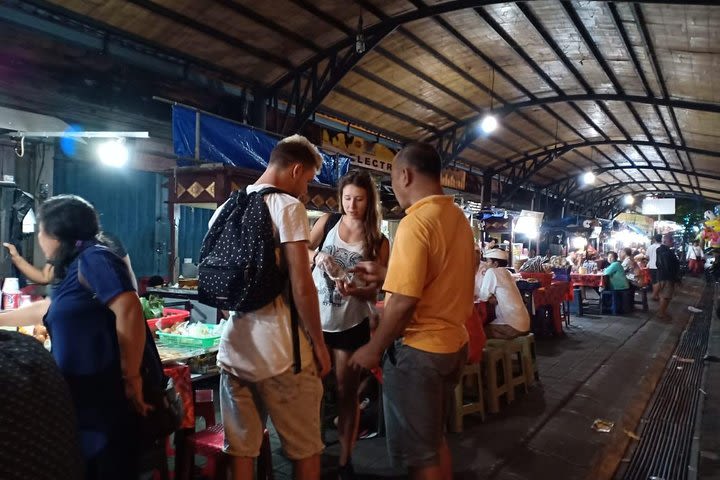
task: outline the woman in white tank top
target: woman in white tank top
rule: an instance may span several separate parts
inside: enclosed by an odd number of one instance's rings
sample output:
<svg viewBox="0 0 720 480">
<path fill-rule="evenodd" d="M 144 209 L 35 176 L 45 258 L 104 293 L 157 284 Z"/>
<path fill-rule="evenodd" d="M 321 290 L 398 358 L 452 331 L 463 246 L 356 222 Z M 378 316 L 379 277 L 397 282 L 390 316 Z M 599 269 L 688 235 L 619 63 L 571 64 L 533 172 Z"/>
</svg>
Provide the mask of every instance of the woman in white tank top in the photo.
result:
<svg viewBox="0 0 720 480">
<path fill-rule="evenodd" d="M 389 241 L 380 233 L 379 197 L 371 175 L 363 171 L 355 171 L 347 174 L 340 181 L 338 186 L 340 210 L 340 216 L 328 214 L 318 220 L 311 232 L 310 245 L 316 267 L 312 275 L 319 293 L 320 314 L 326 342 L 334 362 L 338 388 L 339 411 L 338 428 L 341 447 L 339 478 L 344 479 L 354 478 L 351 461 L 351 454 L 357 435 L 359 414 L 358 405 L 358 388 L 362 375 L 348 366 L 348 361 L 353 352 L 369 341 L 372 310 L 380 285 L 349 284 L 343 280 L 335 281 L 325 272 L 339 267 L 350 271 L 359 261 L 372 260 L 387 266 L 389 254 Z"/>
</svg>

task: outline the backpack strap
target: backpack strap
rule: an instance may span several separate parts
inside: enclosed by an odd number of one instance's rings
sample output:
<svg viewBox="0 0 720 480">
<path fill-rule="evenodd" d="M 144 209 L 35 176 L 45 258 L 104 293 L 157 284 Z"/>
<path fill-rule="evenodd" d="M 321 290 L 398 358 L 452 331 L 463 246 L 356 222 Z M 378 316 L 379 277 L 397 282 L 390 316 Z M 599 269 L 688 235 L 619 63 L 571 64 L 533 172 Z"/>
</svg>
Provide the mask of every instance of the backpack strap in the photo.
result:
<svg viewBox="0 0 720 480">
<path fill-rule="evenodd" d="M 289 306 L 291 315 L 291 323 L 293 358 L 293 370 L 296 375 L 301 372 L 302 368 L 299 333 L 300 329 L 299 322 L 299 315 L 296 308 L 292 293 L 292 287 L 288 285 Z M 284 194 L 292 196 L 291 194 L 275 187 L 268 187 L 254 193 L 256 193 L 261 196 L 275 193 Z"/>
<path fill-rule="evenodd" d="M 258 194 L 262 196 L 269 194 L 277 193 L 284 194 L 292 196 L 294 196 L 285 191 L 275 187 L 267 187 L 265 188 L 260 190 L 256 192 Z"/>
</svg>

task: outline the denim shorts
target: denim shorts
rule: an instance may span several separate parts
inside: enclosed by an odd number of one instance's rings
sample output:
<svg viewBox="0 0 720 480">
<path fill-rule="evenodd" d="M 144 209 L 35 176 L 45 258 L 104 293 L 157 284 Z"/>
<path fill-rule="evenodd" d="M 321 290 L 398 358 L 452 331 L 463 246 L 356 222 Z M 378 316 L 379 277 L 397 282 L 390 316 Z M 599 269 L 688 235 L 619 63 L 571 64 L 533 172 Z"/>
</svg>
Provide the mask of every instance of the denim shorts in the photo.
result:
<svg viewBox="0 0 720 480">
<path fill-rule="evenodd" d="M 402 340 L 396 340 L 392 347 L 386 353 L 382 361 L 383 375 L 383 403 L 386 426 L 388 451 L 394 465 L 400 467 L 422 467 L 435 465 L 439 462 L 438 451 L 444 439 L 444 429 L 454 389 L 458 383 L 467 360 L 467 345 L 463 346 L 458 352 L 445 354 L 427 352 L 402 344 Z"/>
</svg>

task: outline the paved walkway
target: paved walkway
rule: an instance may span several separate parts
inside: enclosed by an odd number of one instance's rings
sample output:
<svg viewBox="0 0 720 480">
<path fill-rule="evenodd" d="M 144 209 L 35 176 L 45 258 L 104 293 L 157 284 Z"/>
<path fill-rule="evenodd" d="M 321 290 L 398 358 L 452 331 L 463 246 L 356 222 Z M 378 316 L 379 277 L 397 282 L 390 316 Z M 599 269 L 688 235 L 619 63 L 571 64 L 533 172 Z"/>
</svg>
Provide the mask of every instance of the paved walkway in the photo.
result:
<svg viewBox="0 0 720 480">
<path fill-rule="evenodd" d="M 698 279 L 687 279 L 669 309 L 674 321 L 662 322 L 652 318 L 656 304 L 651 303 L 649 313 L 636 312 L 627 316 L 607 316 L 591 315 L 573 318 L 564 338 L 537 339 L 537 351 L 541 382 L 496 415 L 489 415 L 484 423 L 472 416 L 466 417 L 464 433 L 448 436 L 453 456 L 456 479 L 602 479 L 611 478 L 632 440 L 631 436 L 689 317 L 687 307 L 698 303 L 703 285 Z M 406 478 L 405 472 L 390 467 L 383 438 L 360 440 L 352 457 L 358 479 Z M 323 478 L 336 478 L 334 470 L 339 450 L 338 445 L 329 441 L 323 460 Z M 273 440 L 275 479 L 291 478 L 290 464 L 281 457 L 278 441 Z M 599 433 L 589 428 L 596 417 L 616 422 L 612 433 Z"/>
</svg>

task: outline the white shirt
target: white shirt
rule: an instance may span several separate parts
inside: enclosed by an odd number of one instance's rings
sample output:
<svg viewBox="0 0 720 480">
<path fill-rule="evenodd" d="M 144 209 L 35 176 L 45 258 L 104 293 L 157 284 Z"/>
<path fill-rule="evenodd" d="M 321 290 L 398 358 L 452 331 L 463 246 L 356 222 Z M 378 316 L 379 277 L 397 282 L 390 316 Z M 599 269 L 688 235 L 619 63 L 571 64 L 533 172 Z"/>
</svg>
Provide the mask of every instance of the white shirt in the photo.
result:
<svg viewBox="0 0 720 480">
<path fill-rule="evenodd" d="M 290 312 L 286 293 L 282 293 L 271 303 L 260 309 L 240 316 L 233 311 L 223 331 L 217 357 L 219 366 L 243 380 L 254 382 L 279 375 L 293 366 L 293 354 Z M 267 194 L 264 199 L 269 208 L 278 245 L 299 241 L 308 241 L 310 235 L 306 209 L 302 203 L 292 196 L 284 194 Z M 314 360 L 312 350 L 306 336 L 301 334 L 300 339 L 301 361 L 304 367 Z M 255 192 L 273 186 L 268 184 L 251 185 L 246 188 L 247 193 Z M 279 265 L 284 264 L 279 246 L 276 250 L 276 257 Z M 218 209 L 210 220 L 209 225 L 213 224 L 223 206 Z"/>
<path fill-rule="evenodd" d="M 704 253 L 701 247 L 697 246 L 698 247 L 691 245 L 688 247 L 687 258 L 689 260 L 691 259 L 696 260 L 700 260 L 704 258 Z"/>
<path fill-rule="evenodd" d="M 656 265 L 657 255 L 657 250 L 661 243 L 652 243 L 647 249 L 646 253 L 649 259 L 648 264 L 648 269 L 657 269 L 657 263 Z"/>
<path fill-rule="evenodd" d="M 480 290 L 479 299 L 482 301 L 487 301 L 491 295 L 495 295 L 497 302 L 495 309 L 496 319 L 491 323 L 508 325 L 520 332 L 528 332 L 530 329 L 530 320 L 528 311 L 523 301 L 519 290 L 510 272 L 505 268 L 490 268 L 485 273 Z"/>
<path fill-rule="evenodd" d="M 352 296 L 344 297 L 336 290 L 335 281 L 331 280 L 320 268 L 315 268 L 312 274 L 314 282 L 318 290 L 321 322 L 323 331 L 330 332 L 341 332 L 356 326 L 372 314 L 368 302 Z M 322 252 L 332 256 L 335 262 L 347 271 L 363 260 L 363 252 L 364 242 L 347 243 L 338 235 L 341 222 L 337 222 L 328 233 L 324 243 L 321 247 Z"/>
</svg>

